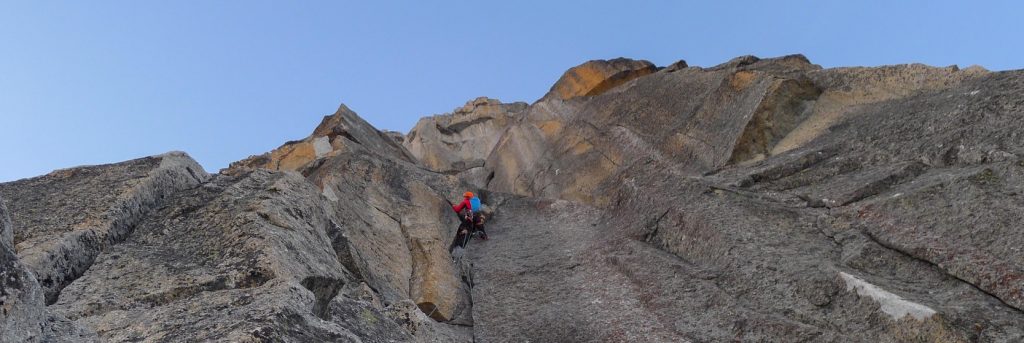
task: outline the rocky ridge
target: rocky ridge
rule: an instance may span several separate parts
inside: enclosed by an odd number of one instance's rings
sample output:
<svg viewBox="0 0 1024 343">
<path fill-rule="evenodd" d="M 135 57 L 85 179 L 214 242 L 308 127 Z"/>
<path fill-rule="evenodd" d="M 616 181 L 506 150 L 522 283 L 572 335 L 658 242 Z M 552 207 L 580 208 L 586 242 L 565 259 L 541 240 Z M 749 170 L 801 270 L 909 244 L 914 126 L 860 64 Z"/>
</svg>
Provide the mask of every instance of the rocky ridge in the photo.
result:
<svg viewBox="0 0 1024 343">
<path fill-rule="evenodd" d="M 1024 253 L 1020 250 L 1024 140 L 1022 133 L 1024 73 L 916 65 L 823 69 L 799 55 L 765 59 L 746 55 L 707 69 L 680 61 L 664 68 L 632 59 L 594 60 L 568 70 L 541 99 L 529 105 L 478 98 L 448 114 L 423 118 L 408 135 L 379 132 L 343 106 L 308 137 L 236 163 L 211 176 L 181 152 L 107 165 L 74 168 L 0 185 L 0 305 L 1 341 L 471 341 L 490 342 L 559 341 L 1015 342 L 1024 339 Z M 479 192 L 495 212 L 488 225 L 491 241 L 473 241 L 466 256 L 449 256 L 446 249 L 457 223 L 447 207 L 465 188 Z"/>
</svg>

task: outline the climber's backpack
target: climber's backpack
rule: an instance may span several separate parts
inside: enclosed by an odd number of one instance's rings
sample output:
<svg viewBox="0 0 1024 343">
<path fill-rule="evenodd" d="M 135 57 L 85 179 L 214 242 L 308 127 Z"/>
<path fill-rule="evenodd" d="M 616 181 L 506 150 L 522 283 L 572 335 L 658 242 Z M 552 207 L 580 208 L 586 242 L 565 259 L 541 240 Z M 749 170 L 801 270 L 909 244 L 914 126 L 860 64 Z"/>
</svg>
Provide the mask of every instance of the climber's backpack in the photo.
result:
<svg viewBox="0 0 1024 343">
<path fill-rule="evenodd" d="M 472 211 L 475 213 L 479 213 L 481 209 L 481 202 L 479 198 L 474 196 L 470 199 Z"/>
</svg>

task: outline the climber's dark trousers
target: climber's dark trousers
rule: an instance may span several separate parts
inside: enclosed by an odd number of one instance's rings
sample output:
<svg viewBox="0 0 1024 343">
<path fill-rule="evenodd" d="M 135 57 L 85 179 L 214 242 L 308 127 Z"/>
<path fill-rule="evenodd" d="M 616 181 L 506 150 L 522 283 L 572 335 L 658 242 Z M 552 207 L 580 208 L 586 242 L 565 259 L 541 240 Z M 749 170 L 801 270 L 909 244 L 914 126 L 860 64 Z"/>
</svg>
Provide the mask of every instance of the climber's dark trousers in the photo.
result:
<svg viewBox="0 0 1024 343">
<path fill-rule="evenodd" d="M 466 220 L 462 221 L 455 237 L 449 247 L 449 253 L 453 252 L 455 247 L 458 246 L 464 249 L 467 242 L 466 235 L 471 235 L 476 232 L 480 232 L 480 238 L 487 239 L 487 235 L 483 224 L 479 214 L 475 214 L 472 220 L 472 223 Z M 467 234 L 461 234 L 465 230 Z"/>
<path fill-rule="evenodd" d="M 469 222 L 463 221 L 459 227 L 456 235 L 449 247 L 449 253 L 453 252 L 456 246 L 463 248 L 465 248 L 466 239 L 466 235 L 472 234 L 473 230 L 472 226 Z"/>
</svg>

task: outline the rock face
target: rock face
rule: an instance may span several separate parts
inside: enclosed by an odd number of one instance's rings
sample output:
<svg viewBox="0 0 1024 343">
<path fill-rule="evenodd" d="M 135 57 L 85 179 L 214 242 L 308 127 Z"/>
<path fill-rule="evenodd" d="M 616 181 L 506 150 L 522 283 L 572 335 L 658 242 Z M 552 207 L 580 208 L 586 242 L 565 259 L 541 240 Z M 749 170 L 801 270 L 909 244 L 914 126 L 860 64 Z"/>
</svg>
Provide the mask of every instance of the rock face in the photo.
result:
<svg viewBox="0 0 1024 343">
<path fill-rule="evenodd" d="M 454 173 L 465 172 L 475 168 L 483 167 L 484 162 L 507 127 L 520 117 L 528 105 L 521 102 L 506 104 L 494 99 L 477 98 L 456 109 L 452 113 L 422 118 L 405 138 L 403 144 L 419 161 L 432 170 L 444 173 Z"/>
<path fill-rule="evenodd" d="M 114 164 L 63 169 L 41 177 L 0 184 L 0 195 L 9 200 L 0 215 L 3 261 L 3 329 L 0 341 L 295 341 L 410 341 L 423 342 L 472 340 L 469 291 L 446 249 L 458 223 L 445 198 L 455 198 L 462 190 L 454 177 L 422 170 L 401 146 L 344 108 L 326 119 L 307 140 L 288 143 L 271 153 L 241 161 L 217 175 L 209 175 L 184 153 L 172 153 Z M 315 154 L 303 152 L 312 145 Z"/>
<path fill-rule="evenodd" d="M 45 176 L 8 183 L 0 184 L 0 193 L 12 200 L 9 205 L 16 228 L 13 241 L 22 261 L 32 269 L 43 287 L 48 303 L 53 303 L 62 289 L 84 273 L 104 249 L 125 239 L 144 216 L 164 198 L 179 190 L 193 187 L 204 181 L 207 175 L 199 165 L 182 153 L 170 153 L 165 155 L 135 160 L 119 164 L 58 170 Z"/>
<path fill-rule="evenodd" d="M 388 134 L 377 130 L 344 105 L 341 105 L 334 115 L 326 116 L 310 136 L 302 140 L 288 142 L 273 151 L 259 155 L 255 155 L 243 160 L 232 163 L 227 170 L 234 170 L 246 168 L 261 168 L 273 170 L 299 170 L 316 160 L 348 152 L 354 149 L 365 149 L 389 158 L 404 160 L 412 163 L 416 159 L 398 144 L 393 134 Z"/>
<path fill-rule="evenodd" d="M 18 259 L 15 253 L 13 243 L 13 228 L 2 199 L 0 199 L 0 326 L 4 329 L 2 337 L 4 341 L 17 342 L 21 341 L 25 342 L 40 341 L 42 336 L 42 329 L 41 325 L 45 319 L 44 294 L 35 277 Z"/>
<path fill-rule="evenodd" d="M 555 98 L 566 100 L 577 97 L 598 95 L 631 80 L 657 71 L 657 67 L 648 61 L 618 58 L 610 60 L 592 60 L 570 69 L 553 85 L 546 98 Z"/>
<path fill-rule="evenodd" d="M 321 123 L 309 137 L 236 163 L 212 176 L 181 152 L 100 166 L 78 167 L 0 186 L 0 342 L 154 341 L 533 342 L 778 342 L 1024 342 L 1024 171 L 1024 72 L 916 65 L 824 69 L 797 55 L 766 59 L 746 55 L 707 69 L 680 61 L 664 68 L 633 60 L 592 61 L 568 70 L 542 99 L 530 105 L 479 98 L 450 114 L 425 118 L 407 135 L 379 132 L 344 106 Z M 465 254 L 446 251 L 458 224 L 448 202 L 469 188 L 487 203 L 489 240 L 472 240 Z"/>
<path fill-rule="evenodd" d="M 490 341 L 515 341 L 522 337 L 542 341 L 654 340 L 661 341 L 831 341 L 980 341 L 1011 342 L 1024 339 L 1022 265 L 1020 216 L 1024 142 L 1022 128 L 1024 76 L 1020 71 L 992 73 L 976 68 L 938 68 L 916 65 L 863 68 L 820 69 L 799 55 L 765 60 L 747 56 L 708 69 L 678 66 L 635 79 L 600 95 L 563 100 L 546 98 L 530 106 L 524 118 L 508 129 L 486 163 L 494 174 L 489 189 L 563 200 L 557 202 L 507 203 L 493 222 L 494 240 L 474 250 L 475 334 Z M 544 300 L 523 307 L 521 289 L 540 289 L 530 296 Z"/>
</svg>

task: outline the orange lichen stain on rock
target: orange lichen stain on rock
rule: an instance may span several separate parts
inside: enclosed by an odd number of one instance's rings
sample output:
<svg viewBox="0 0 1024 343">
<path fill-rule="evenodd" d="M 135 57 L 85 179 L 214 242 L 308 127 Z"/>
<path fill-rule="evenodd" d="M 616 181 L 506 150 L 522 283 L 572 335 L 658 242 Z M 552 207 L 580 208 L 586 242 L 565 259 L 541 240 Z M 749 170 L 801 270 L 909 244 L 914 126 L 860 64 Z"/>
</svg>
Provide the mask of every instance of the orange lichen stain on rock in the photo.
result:
<svg viewBox="0 0 1024 343">
<path fill-rule="evenodd" d="M 552 88 L 552 92 L 560 98 L 564 100 L 580 96 L 590 96 L 597 95 L 633 79 L 656 72 L 657 68 L 649 62 L 624 59 L 616 59 L 611 61 L 600 60 L 590 61 L 570 69 L 560 78 Z"/>
<path fill-rule="evenodd" d="M 577 136 L 574 139 L 574 144 L 571 145 L 569 151 L 574 155 L 580 155 L 590 151 L 594 148 L 591 144 L 581 137 Z"/>
<path fill-rule="evenodd" d="M 557 136 L 561 132 L 563 128 L 563 124 L 559 121 L 554 120 L 550 120 L 540 123 L 539 129 L 542 131 L 546 138 L 551 139 Z"/>
<path fill-rule="evenodd" d="M 292 145 L 283 147 L 271 153 L 271 160 L 266 168 L 277 170 L 296 170 L 313 160 L 316 159 L 316 153 L 313 144 L 309 142 L 303 141 Z"/>
<path fill-rule="evenodd" d="M 745 88 L 750 85 L 753 81 L 756 75 L 753 71 L 739 71 L 735 73 L 730 77 L 729 82 L 730 86 L 735 90 L 741 90 Z"/>
</svg>

